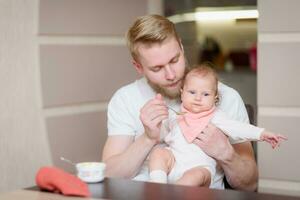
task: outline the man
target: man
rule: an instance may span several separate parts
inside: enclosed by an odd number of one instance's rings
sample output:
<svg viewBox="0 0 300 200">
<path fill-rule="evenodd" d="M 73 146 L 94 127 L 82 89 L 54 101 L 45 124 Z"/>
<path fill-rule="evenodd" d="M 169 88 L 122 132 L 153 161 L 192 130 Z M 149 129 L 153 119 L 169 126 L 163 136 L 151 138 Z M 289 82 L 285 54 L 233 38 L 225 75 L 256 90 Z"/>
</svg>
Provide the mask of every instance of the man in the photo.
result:
<svg viewBox="0 0 300 200">
<path fill-rule="evenodd" d="M 154 146 L 158 144 L 160 140 L 160 130 L 163 120 L 168 119 L 168 106 L 179 110 L 180 100 L 180 89 L 182 85 L 182 80 L 186 70 L 184 51 L 180 39 L 175 30 L 174 24 L 164 17 L 156 15 L 149 15 L 138 18 L 129 30 L 127 34 L 127 43 L 133 59 L 133 64 L 138 72 L 145 77 L 123 87 L 116 92 L 109 103 L 108 110 L 108 137 L 103 152 L 103 160 L 106 164 L 106 175 L 110 177 L 115 177 L 132 178 L 136 180 L 148 180 L 147 160 L 147 156 Z M 227 137 L 218 129 L 210 124 L 198 137 L 193 143 L 197 145 L 207 154 L 217 160 L 220 167 L 217 171 L 217 174 L 213 181 L 213 188 L 223 188 L 223 170 L 229 183 L 233 188 L 252 191 L 256 189 L 258 173 L 251 145 L 249 142 L 245 142 L 237 144 L 231 144 Z M 242 99 L 236 91 L 219 82 L 219 90 L 221 98 L 219 107 L 231 117 L 236 120 L 244 121 L 248 121 L 247 114 Z"/>
</svg>

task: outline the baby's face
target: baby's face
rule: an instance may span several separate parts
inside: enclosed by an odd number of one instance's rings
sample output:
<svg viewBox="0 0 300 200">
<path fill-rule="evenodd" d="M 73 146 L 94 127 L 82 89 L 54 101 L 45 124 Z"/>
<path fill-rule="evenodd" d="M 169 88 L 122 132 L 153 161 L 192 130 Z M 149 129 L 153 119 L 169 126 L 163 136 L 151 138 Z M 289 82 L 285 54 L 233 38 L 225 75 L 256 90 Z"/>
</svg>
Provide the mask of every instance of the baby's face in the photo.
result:
<svg viewBox="0 0 300 200">
<path fill-rule="evenodd" d="M 201 112 L 210 110 L 215 104 L 216 100 L 216 89 L 217 91 L 215 80 L 212 76 L 207 75 L 209 76 L 202 77 L 198 75 L 189 75 L 186 80 L 182 91 L 181 98 L 184 108 L 188 110 L 193 113 L 199 113 Z"/>
</svg>

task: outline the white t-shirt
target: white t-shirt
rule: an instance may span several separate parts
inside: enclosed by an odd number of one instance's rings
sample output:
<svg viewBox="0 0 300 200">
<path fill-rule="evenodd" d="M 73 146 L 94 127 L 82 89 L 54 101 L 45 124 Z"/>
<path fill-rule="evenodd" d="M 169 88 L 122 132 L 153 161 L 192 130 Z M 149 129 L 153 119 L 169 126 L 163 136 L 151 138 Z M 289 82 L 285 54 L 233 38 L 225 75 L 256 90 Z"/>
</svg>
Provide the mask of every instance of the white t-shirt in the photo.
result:
<svg viewBox="0 0 300 200">
<path fill-rule="evenodd" d="M 107 126 L 108 128 L 108 136 L 121 135 L 135 136 L 135 139 L 144 133 L 144 128 L 140 120 L 140 110 L 149 100 L 154 98 L 156 94 L 154 90 L 149 86 L 145 78 L 142 78 L 132 83 L 121 88 L 114 94 L 109 103 L 107 116 L 108 120 Z M 233 120 L 249 123 L 247 112 L 243 102 L 239 94 L 233 89 L 220 82 L 219 81 L 218 87 L 220 102 L 218 108 L 224 112 Z M 224 175 L 223 170 L 218 166 L 213 182 L 214 188 L 224 188 L 223 179 Z M 147 161 L 145 161 L 140 173 L 133 179 L 145 181 L 149 180 L 148 174 Z M 169 106 L 179 111 L 181 102 L 178 100 L 171 100 L 164 98 L 164 99 Z"/>
</svg>

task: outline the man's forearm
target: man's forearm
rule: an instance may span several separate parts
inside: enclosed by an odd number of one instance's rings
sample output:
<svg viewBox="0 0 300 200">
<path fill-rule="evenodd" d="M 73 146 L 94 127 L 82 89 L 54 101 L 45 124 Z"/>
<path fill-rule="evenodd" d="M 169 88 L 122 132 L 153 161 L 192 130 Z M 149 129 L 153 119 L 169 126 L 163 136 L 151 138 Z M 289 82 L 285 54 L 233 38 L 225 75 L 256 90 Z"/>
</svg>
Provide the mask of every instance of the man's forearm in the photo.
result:
<svg viewBox="0 0 300 200">
<path fill-rule="evenodd" d="M 250 143 L 246 143 L 242 144 L 237 145 L 228 152 L 227 153 L 227 157 L 221 161 L 219 161 L 224 171 L 226 178 L 228 182 L 232 188 L 237 189 L 251 191 L 255 191 L 257 188 L 258 176 L 258 172 L 256 162 L 254 159 L 253 153 L 252 152 L 252 148 Z M 250 152 L 253 154 L 249 154 L 249 149 L 250 147 Z"/>
<path fill-rule="evenodd" d="M 148 138 L 147 137 L 146 135 L 142 135 L 135 141 L 122 153 L 108 157 L 103 160 L 106 164 L 106 176 L 111 177 L 118 177 L 131 178 L 135 176 L 139 171 L 148 154 L 156 143 Z"/>
</svg>

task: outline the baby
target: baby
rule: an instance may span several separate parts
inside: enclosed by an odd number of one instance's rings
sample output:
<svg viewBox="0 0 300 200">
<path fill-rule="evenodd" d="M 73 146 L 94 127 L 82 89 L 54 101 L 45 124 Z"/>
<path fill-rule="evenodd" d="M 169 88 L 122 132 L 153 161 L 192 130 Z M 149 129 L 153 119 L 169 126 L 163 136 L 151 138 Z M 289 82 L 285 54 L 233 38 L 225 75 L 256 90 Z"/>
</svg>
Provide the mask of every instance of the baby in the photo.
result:
<svg viewBox="0 0 300 200">
<path fill-rule="evenodd" d="M 223 112 L 216 107 L 219 98 L 218 93 L 218 79 L 215 71 L 211 68 L 209 63 L 205 63 L 193 69 L 186 75 L 183 88 L 181 91 L 181 112 L 184 115 L 180 115 L 171 123 L 170 131 L 164 139 L 168 147 L 157 147 L 151 152 L 149 161 L 150 181 L 165 183 L 169 182 L 178 184 L 213 187 L 211 183 L 216 172 L 217 165 L 215 160 L 207 155 L 196 145 L 192 143 L 207 125 L 211 123 L 224 132 L 231 140 L 236 142 L 249 140 L 252 141 L 265 141 L 271 144 L 273 148 L 279 145 L 280 141 L 288 139 L 282 135 L 273 133 L 246 123 L 243 123 L 229 119 Z"/>
</svg>

